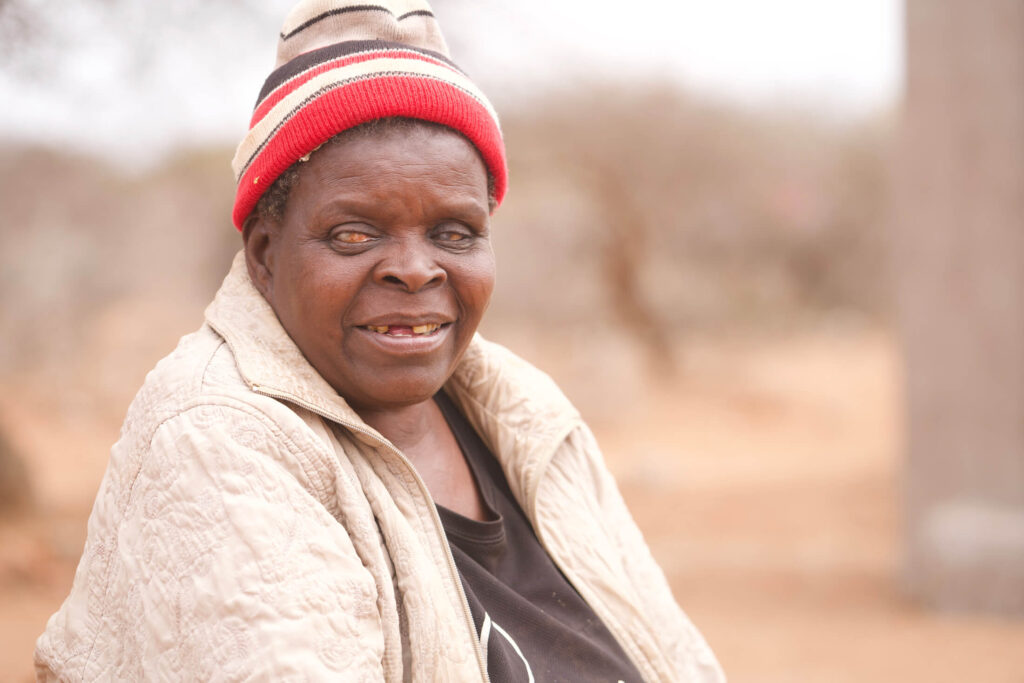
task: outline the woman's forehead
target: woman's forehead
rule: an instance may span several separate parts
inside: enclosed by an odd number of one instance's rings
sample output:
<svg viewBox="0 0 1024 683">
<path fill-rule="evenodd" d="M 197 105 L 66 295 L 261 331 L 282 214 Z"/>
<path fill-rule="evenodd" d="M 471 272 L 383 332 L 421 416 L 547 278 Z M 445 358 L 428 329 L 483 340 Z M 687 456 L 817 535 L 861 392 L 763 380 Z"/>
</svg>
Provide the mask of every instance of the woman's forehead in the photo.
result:
<svg viewBox="0 0 1024 683">
<path fill-rule="evenodd" d="M 374 204 L 438 203 L 463 213 L 489 213 L 489 194 L 487 170 L 475 147 L 459 134 L 443 127 L 385 128 L 341 139 L 324 146 L 313 154 L 308 161 L 299 164 L 297 180 L 290 203 L 309 205 L 295 208 L 303 213 L 331 202 L 344 202 L 350 209 L 360 208 L 367 211 L 384 209 Z"/>
<path fill-rule="evenodd" d="M 337 136 L 310 155 L 307 160 L 298 164 L 299 176 L 320 176 L 336 174 L 366 175 L 395 172 L 397 168 L 407 167 L 427 171 L 446 169 L 451 173 L 485 177 L 487 172 L 483 161 L 473 145 L 459 133 L 443 126 L 426 124 L 372 127 L 354 134 Z"/>
</svg>

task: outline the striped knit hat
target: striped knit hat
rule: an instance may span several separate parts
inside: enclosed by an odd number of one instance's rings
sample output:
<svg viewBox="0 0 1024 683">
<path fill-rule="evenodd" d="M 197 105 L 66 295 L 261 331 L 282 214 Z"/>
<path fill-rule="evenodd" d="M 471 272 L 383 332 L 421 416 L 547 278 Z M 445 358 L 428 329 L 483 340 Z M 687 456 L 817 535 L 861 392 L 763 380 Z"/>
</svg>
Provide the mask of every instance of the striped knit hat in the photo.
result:
<svg viewBox="0 0 1024 683">
<path fill-rule="evenodd" d="M 232 165 L 238 185 L 232 219 L 239 230 L 266 190 L 287 168 L 341 131 L 378 118 L 407 117 L 436 122 L 461 132 L 476 146 L 494 180 L 496 201 L 501 202 L 507 186 L 505 155 L 497 114 L 482 92 L 450 60 L 445 42 L 427 0 L 377 0 L 371 4 L 357 0 L 301 0 L 286 19 L 279 40 L 276 68 L 264 83 L 250 125 L 250 130 L 237 149 Z"/>
</svg>

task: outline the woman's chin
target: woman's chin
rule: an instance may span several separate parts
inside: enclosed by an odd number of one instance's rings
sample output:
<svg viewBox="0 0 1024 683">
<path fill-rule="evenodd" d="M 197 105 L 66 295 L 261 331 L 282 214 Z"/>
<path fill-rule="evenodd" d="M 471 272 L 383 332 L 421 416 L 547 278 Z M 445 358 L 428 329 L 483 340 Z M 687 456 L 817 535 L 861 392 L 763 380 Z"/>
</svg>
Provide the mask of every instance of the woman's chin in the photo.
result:
<svg viewBox="0 0 1024 683">
<path fill-rule="evenodd" d="M 408 377 L 391 382 L 385 382 L 375 386 L 363 387 L 359 395 L 347 394 L 343 391 L 338 392 L 357 413 L 370 412 L 383 412 L 407 408 L 430 400 L 443 386 L 449 377 L 448 373 L 426 377 Z"/>
</svg>

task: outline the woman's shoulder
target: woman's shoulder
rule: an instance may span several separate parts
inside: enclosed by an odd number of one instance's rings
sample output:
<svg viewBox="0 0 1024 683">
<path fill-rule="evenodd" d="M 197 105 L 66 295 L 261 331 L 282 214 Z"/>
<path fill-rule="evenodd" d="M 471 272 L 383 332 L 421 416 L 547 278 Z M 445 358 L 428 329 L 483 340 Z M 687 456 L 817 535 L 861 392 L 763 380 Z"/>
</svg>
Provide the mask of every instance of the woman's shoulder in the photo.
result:
<svg viewBox="0 0 1024 683">
<path fill-rule="evenodd" d="M 225 477 L 244 483 L 253 500 L 270 491 L 292 490 L 322 503 L 332 500 L 335 454 L 317 423 L 317 418 L 278 400 L 253 391 L 239 374 L 228 344 L 206 324 L 197 331 L 182 338 L 176 348 L 149 373 L 129 409 L 118 440 L 112 448 L 100 496 L 108 499 L 110 505 L 102 506 L 110 524 L 117 525 L 131 499 L 141 504 L 164 495 L 167 481 L 179 472 L 192 473 L 195 481 Z M 220 496 L 228 489 L 206 485 L 209 495 Z"/>
<path fill-rule="evenodd" d="M 192 407 L 207 402 L 216 402 L 218 396 L 240 393 L 247 388 L 234 365 L 230 351 L 222 338 L 205 322 L 198 330 L 182 337 L 173 351 L 159 361 L 146 376 L 144 381 L 129 407 L 125 429 L 151 424 L 155 426 Z"/>
<path fill-rule="evenodd" d="M 239 372 L 231 349 L 222 337 L 205 323 L 200 329 L 181 338 L 175 349 L 160 361 L 147 375 L 143 384 L 130 405 L 114 452 L 128 452 L 130 460 L 148 450 L 158 432 L 185 432 L 199 428 L 207 438 L 216 438 L 218 434 L 246 435 L 282 451 L 281 458 L 287 457 L 289 451 L 301 452 L 321 449 L 309 426 L 309 419 L 299 411 L 278 400 L 253 391 Z"/>
<path fill-rule="evenodd" d="M 337 523 L 337 480 L 329 469 L 337 459 L 296 411 L 277 400 L 254 393 L 240 377 L 228 346 L 207 326 L 185 337 L 148 375 L 129 412 L 90 516 L 88 539 L 70 596 L 38 642 L 36 658 L 41 671 L 48 668 L 61 678 L 136 680 L 144 674 L 136 669 L 159 669 L 180 660 L 183 667 L 208 667 L 190 677 L 215 678 L 219 662 L 208 653 L 226 653 L 236 674 L 250 666 L 258 679 L 280 669 L 279 652 L 319 672 L 326 634 L 351 633 L 355 651 L 382 658 L 382 638 L 376 620 L 374 579 L 353 548 L 350 528 Z M 287 643 L 284 651 L 258 645 L 262 643 Z M 297 605 L 308 605 L 301 618 L 292 618 Z M 249 615 L 255 621 L 239 622 L 239 614 Z M 317 679 L 338 677 L 325 670 Z"/>
</svg>

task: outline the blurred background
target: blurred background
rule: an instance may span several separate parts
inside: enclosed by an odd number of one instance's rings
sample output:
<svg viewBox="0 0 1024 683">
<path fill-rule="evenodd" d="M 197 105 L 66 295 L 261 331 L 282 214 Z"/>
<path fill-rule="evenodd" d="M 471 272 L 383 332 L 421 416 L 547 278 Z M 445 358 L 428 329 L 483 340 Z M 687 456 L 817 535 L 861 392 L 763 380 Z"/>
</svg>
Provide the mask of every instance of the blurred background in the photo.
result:
<svg viewBox="0 0 1024 683">
<path fill-rule="evenodd" d="M 722 0 L 718 2 L 634 0 L 624 9 L 572 0 L 433 0 L 454 57 L 489 94 L 503 118 L 512 190 L 493 221 L 500 282 L 482 332 L 549 371 L 584 412 L 679 601 L 706 636 L 733 681 L 1024 681 L 1024 4 L 1018 0 Z M 59 6 L 37 0 L 0 0 L 0 613 L 0 680 L 31 680 L 32 644 L 69 589 L 85 536 L 85 521 L 125 410 L 149 368 L 195 328 L 241 242 L 229 219 L 234 186 L 229 163 L 273 58 L 275 38 L 290 0 L 152 3 L 88 0 Z"/>
</svg>

